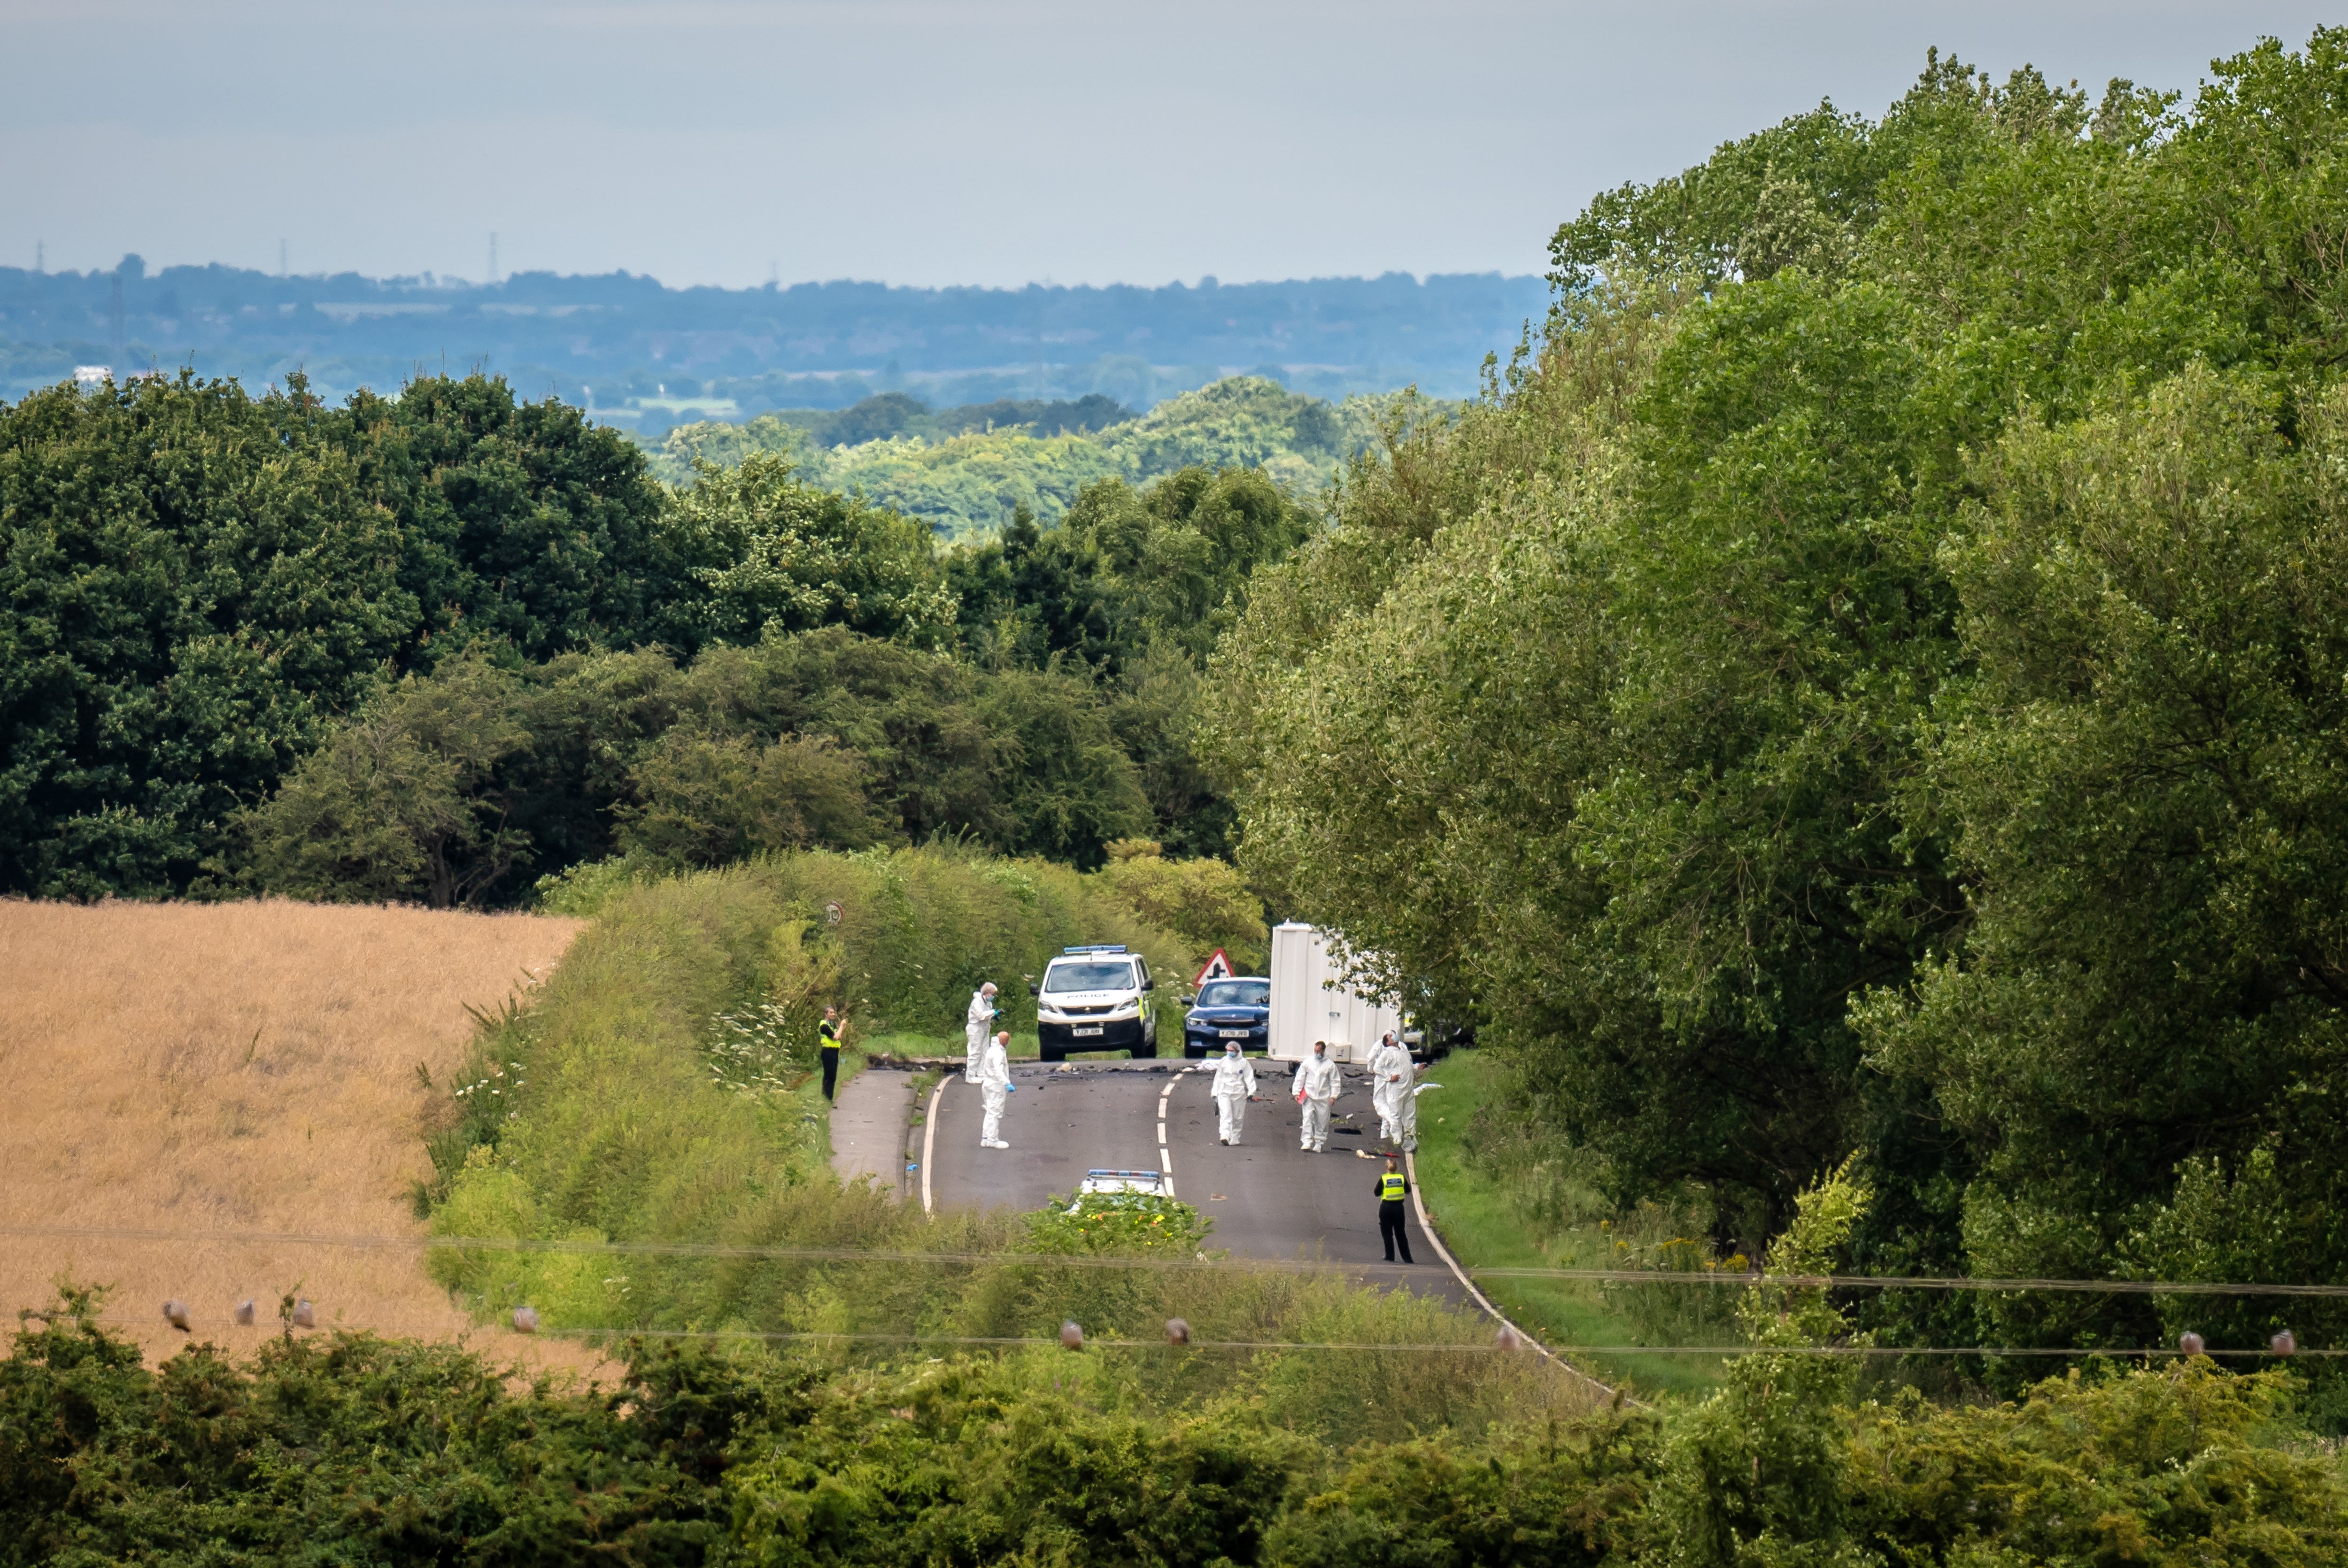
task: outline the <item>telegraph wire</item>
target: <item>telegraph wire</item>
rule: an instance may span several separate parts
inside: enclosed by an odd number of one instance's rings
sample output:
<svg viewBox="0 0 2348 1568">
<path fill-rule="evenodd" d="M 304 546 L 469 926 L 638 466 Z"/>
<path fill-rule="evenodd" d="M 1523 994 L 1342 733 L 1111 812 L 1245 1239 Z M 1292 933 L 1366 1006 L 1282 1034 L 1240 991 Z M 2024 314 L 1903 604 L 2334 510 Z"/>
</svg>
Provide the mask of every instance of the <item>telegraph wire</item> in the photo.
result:
<svg viewBox="0 0 2348 1568">
<path fill-rule="evenodd" d="M 1349 1272 L 1406 1276 L 1414 1272 L 1398 1266 L 1326 1259 L 1186 1258 L 1071 1254 L 891 1251 L 730 1244 L 602 1242 L 432 1235 L 373 1235 L 0 1225 L 0 1237 L 256 1245 L 279 1245 L 756 1259 L 806 1262 L 1152 1269 L 1180 1271 Z M 1776 1274 L 1711 1270 L 1688 1272 L 1469 1266 L 1473 1277 L 1631 1285 L 1793 1288 L 1918 1289 L 2001 1293 L 2023 1292 L 2348 1298 L 2348 1284 L 2317 1285 L 2195 1281 Z"/>
</svg>

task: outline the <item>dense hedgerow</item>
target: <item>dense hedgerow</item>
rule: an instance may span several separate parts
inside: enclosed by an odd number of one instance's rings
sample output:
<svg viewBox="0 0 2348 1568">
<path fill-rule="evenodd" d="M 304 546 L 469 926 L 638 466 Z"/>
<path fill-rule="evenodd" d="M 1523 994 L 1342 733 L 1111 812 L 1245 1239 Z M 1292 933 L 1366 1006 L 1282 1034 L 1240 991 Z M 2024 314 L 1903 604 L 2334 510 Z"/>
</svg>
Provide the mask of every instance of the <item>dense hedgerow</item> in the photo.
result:
<svg viewBox="0 0 2348 1568">
<path fill-rule="evenodd" d="M 341 1334 L 273 1343 L 244 1364 L 197 1345 L 154 1369 L 92 1318 L 97 1298 L 74 1292 L 26 1326 L 0 1368 L 0 1564 L 551 1563 L 963 1565 L 1010 1562 L 1442 1568 L 1475 1565 L 2095 1563 L 2322 1564 L 2348 1553 L 2348 1502 L 2338 1460 L 2292 1427 L 2285 1375 L 2227 1376 L 2204 1360 L 2132 1373 L 2107 1368 L 2050 1380 L 2007 1405 L 1944 1410 L 1919 1401 L 1853 1409 L 1775 1390 L 1767 1368 L 1740 1395 L 1672 1412 L 1602 1409 L 1364 1440 L 1292 1429 L 1273 1383 L 1196 1398 L 1181 1373 L 1214 1352 L 1036 1349 L 835 1369 L 806 1358 L 633 1343 L 613 1387 L 522 1379 L 473 1351 Z M 1300 1351 L 1325 1369 L 1352 1356 Z M 1160 1389 L 1136 1373 L 1157 1361 Z"/>
</svg>

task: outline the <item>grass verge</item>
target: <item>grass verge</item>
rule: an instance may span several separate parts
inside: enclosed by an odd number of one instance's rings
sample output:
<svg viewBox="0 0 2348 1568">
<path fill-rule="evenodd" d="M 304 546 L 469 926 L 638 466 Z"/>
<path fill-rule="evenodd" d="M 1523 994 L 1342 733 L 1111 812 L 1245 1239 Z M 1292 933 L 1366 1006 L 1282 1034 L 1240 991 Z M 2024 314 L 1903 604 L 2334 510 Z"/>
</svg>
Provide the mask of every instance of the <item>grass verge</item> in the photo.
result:
<svg viewBox="0 0 2348 1568">
<path fill-rule="evenodd" d="M 1423 1196 L 1444 1242 L 1465 1267 L 1653 1268 L 1658 1284 L 1608 1286 L 1581 1282 L 1505 1279 L 1478 1280 L 1479 1286 L 1511 1317 L 1550 1347 L 1735 1343 L 1730 1317 L 1736 1293 L 1724 1286 L 1661 1283 L 1705 1260 L 1688 1235 L 1690 1214 L 1651 1204 L 1624 1214 L 1604 1201 L 1555 1150 L 1503 1134 L 1497 1109 L 1506 1093 L 1505 1064 L 1487 1051 L 1462 1051 L 1444 1059 L 1426 1076 L 1444 1087 L 1421 1096 L 1416 1163 Z M 1570 1358 L 1596 1376 L 1647 1394 L 1695 1395 L 1716 1387 L 1724 1359 L 1684 1355 L 1593 1355 L 1576 1350 Z"/>
</svg>

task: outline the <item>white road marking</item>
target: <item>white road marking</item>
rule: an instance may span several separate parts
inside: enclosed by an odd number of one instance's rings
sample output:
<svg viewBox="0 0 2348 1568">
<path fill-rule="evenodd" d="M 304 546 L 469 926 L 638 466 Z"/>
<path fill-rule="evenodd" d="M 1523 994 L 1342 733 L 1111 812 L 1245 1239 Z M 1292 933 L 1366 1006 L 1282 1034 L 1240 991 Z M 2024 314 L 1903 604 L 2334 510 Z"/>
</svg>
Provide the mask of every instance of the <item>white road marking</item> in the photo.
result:
<svg viewBox="0 0 2348 1568">
<path fill-rule="evenodd" d="M 1166 1121 L 1169 1096 L 1179 1080 L 1179 1074 L 1169 1078 L 1160 1093 L 1157 1114 L 1157 1131 L 1160 1165 L 1160 1194 L 1170 1198 L 1175 1195 Z"/>
<path fill-rule="evenodd" d="M 933 1214 L 932 1173 L 933 1168 L 935 1135 L 942 1096 L 953 1074 L 949 1071 L 942 1076 L 933 1092 L 928 1112 L 922 1144 L 921 1181 L 922 1199 L 925 1214 Z"/>
</svg>

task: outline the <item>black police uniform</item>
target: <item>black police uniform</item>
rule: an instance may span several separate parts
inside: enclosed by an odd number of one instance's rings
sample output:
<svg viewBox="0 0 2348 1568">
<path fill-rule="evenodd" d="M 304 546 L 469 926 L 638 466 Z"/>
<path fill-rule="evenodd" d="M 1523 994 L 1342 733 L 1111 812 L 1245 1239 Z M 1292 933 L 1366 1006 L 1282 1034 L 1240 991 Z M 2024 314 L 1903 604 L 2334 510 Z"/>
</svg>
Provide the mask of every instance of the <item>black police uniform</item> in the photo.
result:
<svg viewBox="0 0 2348 1568">
<path fill-rule="evenodd" d="M 822 1073 L 821 1092 L 828 1102 L 833 1099 L 839 1056 L 838 1021 L 825 1019 L 819 1026 L 820 1044 L 819 1052 Z"/>
<path fill-rule="evenodd" d="M 1395 1262 L 1396 1248 L 1400 1250 L 1400 1262 L 1414 1264 L 1408 1245 L 1405 1219 L 1405 1200 L 1410 1194 L 1409 1183 L 1400 1171 L 1381 1173 L 1375 1189 L 1379 1200 L 1379 1227 L 1386 1262 Z"/>
</svg>

